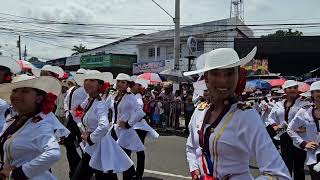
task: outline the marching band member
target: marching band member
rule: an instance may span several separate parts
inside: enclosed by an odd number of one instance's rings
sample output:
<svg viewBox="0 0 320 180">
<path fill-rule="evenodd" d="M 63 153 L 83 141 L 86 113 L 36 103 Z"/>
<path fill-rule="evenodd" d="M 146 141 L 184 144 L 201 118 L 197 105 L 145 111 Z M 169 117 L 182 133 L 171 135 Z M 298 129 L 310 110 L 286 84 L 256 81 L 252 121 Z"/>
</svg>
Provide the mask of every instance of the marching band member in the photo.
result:
<svg viewBox="0 0 320 180">
<path fill-rule="evenodd" d="M 19 73 L 21 70 L 21 68 L 18 62 L 13 59 L 9 57 L 4 56 L 0 56 L 0 84 L 6 83 L 10 83 L 13 77 L 13 75 Z M 10 113 L 10 105 L 4 100 L 0 99 L 0 132 L 2 131 L 5 120 L 6 115 Z"/>
<path fill-rule="evenodd" d="M 298 85 L 297 81 L 291 80 L 287 80 L 282 87 L 286 94 L 286 98 L 282 101 L 276 103 L 271 110 L 270 114 L 268 119 L 273 128 L 276 132 L 282 129 L 286 128 L 287 124 L 289 124 L 296 114 L 302 107 L 306 105 L 306 102 L 301 100 L 299 96 Z M 298 148 L 294 146 L 291 138 L 285 131 L 280 137 L 280 143 L 281 155 L 288 168 L 290 173 L 294 172 L 294 179 L 305 180 L 304 166 L 304 162 L 306 157 L 305 151 Z"/>
<path fill-rule="evenodd" d="M 138 103 L 136 98 L 133 94 L 128 92 L 127 90 L 131 81 L 131 79 L 129 75 L 123 73 L 117 74 L 116 81 L 117 79 L 116 85 L 117 93 L 109 97 L 106 101 L 112 106 L 108 108 L 112 110 L 113 118 L 112 124 L 113 122 L 112 136 L 124 150 L 130 158 L 132 152 L 139 152 L 144 150 L 144 146 L 135 130 L 134 130 L 133 126 L 145 116 L 142 107 Z M 135 170 L 133 165 L 132 167 L 123 173 L 123 180 L 131 180 L 135 174 Z"/>
<path fill-rule="evenodd" d="M 89 97 L 81 105 L 84 109 L 81 121 L 82 125 L 80 128 L 82 132 L 82 140 L 81 146 L 84 152 L 81 160 L 72 178 L 73 180 L 77 180 L 81 179 L 86 180 L 90 180 L 94 173 L 97 180 L 116 180 L 117 176 L 114 172 L 122 172 L 130 168 L 133 163 L 126 154 L 114 140 L 111 136 L 109 130 L 111 127 L 109 124 L 107 106 L 106 102 L 102 100 L 99 90 L 105 82 L 110 82 L 113 78 L 111 73 L 106 72 L 104 73 L 94 70 L 89 70 L 84 74 L 74 77 L 79 85 L 83 85 Z"/>
<path fill-rule="evenodd" d="M 320 151 L 319 147 L 320 137 L 319 131 L 320 132 L 319 122 L 320 118 L 320 81 L 311 84 L 310 89 L 313 101 L 314 101 L 314 105 L 308 105 L 300 109 L 290 123 L 288 127 L 287 131 L 293 140 L 294 145 L 298 147 L 307 151 L 307 157 L 305 163 L 309 166 L 311 178 L 312 180 L 316 180 L 320 179 L 320 171 L 315 171 L 314 168 L 315 165 L 320 162 Z M 302 127 L 306 129 L 304 133 L 297 133 L 296 130 Z"/>
<path fill-rule="evenodd" d="M 88 95 L 85 90 L 83 86 L 76 85 L 72 87 L 67 91 L 67 94 L 64 100 L 64 108 L 67 121 L 66 128 L 71 132 L 68 137 L 64 138 L 63 144 L 65 145 L 66 149 L 66 154 L 69 166 L 69 177 L 72 177 L 81 159 L 80 155 L 78 153 L 76 148 L 75 141 L 81 142 L 81 133 L 77 124 L 81 124 L 81 117 L 77 116 L 76 113 L 77 109 L 88 97 Z M 80 69 L 75 73 L 78 74 L 82 74 L 86 73 L 86 69 Z"/>
<path fill-rule="evenodd" d="M 141 119 L 141 120 L 134 124 L 133 128 L 134 128 L 143 144 L 144 144 L 146 136 L 150 137 L 155 139 L 159 137 L 159 134 L 152 128 L 148 124 L 145 119 Z M 143 95 L 145 90 L 148 86 L 148 81 L 143 79 L 137 79 L 134 81 L 134 85 L 131 89 L 131 91 L 135 96 L 136 98 L 138 103 L 141 107 L 143 109 L 144 104 L 142 99 L 142 95 Z M 137 160 L 136 175 L 136 179 L 142 179 L 143 173 L 144 173 L 145 161 L 145 155 L 144 151 L 140 151 L 138 152 L 137 153 Z"/>
<path fill-rule="evenodd" d="M 211 104 L 205 107 L 197 108 L 193 115 L 189 125 L 190 133 L 186 144 L 187 158 L 192 176 L 192 179 L 198 179 L 203 178 L 221 180 L 227 179 L 232 180 L 245 180 L 254 179 L 250 173 L 249 166 L 249 160 L 253 157 L 256 159 L 261 175 L 255 179 L 291 179 L 288 171 L 280 155 L 274 146 L 265 128 L 259 115 L 255 109 L 246 109 L 244 105 L 238 102 L 235 96 L 236 87 L 239 81 L 240 66 L 249 62 L 254 56 L 256 52 L 256 48 L 245 58 L 240 60 L 237 54 L 233 49 L 227 48 L 216 49 L 205 54 L 205 65 L 203 69 L 184 73 L 184 75 L 191 75 L 205 72 L 205 78 L 210 95 Z"/>
<path fill-rule="evenodd" d="M 50 171 L 51 166 L 60 159 L 60 149 L 54 131 L 60 131 L 60 128 L 64 125 L 53 124 L 52 121 L 60 122 L 52 112 L 54 106 L 54 102 L 61 91 L 61 86 L 59 81 L 51 77 L 39 77 L 37 78 L 23 74 L 18 76 L 13 79 L 12 83 L 8 83 L 0 85 L 0 97 L 6 100 L 11 101 L 12 107 L 15 111 L 17 115 L 7 120 L 0 138 L 0 145 L 1 169 L 0 174 L 5 178 L 9 178 L 20 180 L 24 179 L 39 180 L 54 180 L 56 179 Z M 66 132 L 63 128 L 62 131 Z"/>
</svg>

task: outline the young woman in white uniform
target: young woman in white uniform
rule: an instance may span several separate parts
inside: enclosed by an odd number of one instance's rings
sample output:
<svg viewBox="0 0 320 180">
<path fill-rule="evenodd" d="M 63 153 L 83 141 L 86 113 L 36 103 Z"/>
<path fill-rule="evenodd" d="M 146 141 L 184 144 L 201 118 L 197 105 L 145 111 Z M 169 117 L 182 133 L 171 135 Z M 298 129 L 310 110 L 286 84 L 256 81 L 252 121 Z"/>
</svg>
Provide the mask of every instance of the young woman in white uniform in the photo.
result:
<svg viewBox="0 0 320 180">
<path fill-rule="evenodd" d="M 94 173 L 97 180 L 106 180 L 104 179 L 116 180 L 118 176 L 114 173 L 126 171 L 133 163 L 130 159 L 110 135 L 109 131 L 111 127 L 109 124 L 107 106 L 106 102 L 102 100 L 99 91 L 105 82 L 110 82 L 113 78 L 111 73 L 104 73 L 94 70 L 88 70 L 85 74 L 76 76 L 74 77 L 79 85 L 83 85 L 89 97 L 83 102 L 81 106 L 84 110 L 83 115 L 81 120 L 82 124 L 80 128 L 82 132 L 81 136 L 83 140 L 81 144 L 84 153 L 75 173 L 72 178 L 74 180 L 90 180 Z"/>
<path fill-rule="evenodd" d="M 301 100 L 299 96 L 298 85 L 297 81 L 291 80 L 287 80 L 283 85 L 283 89 L 286 94 L 286 99 L 282 100 L 284 101 L 277 102 L 271 110 L 268 119 L 275 132 L 284 124 L 289 124 L 292 120 L 298 111 L 300 109 L 308 103 Z M 306 152 L 294 146 L 291 138 L 286 132 L 280 136 L 280 145 L 281 155 L 287 166 L 291 175 L 293 171 L 295 180 L 305 180 L 304 166 L 304 162 L 306 157 Z"/>
<path fill-rule="evenodd" d="M 143 144 L 144 144 L 146 136 L 155 139 L 159 137 L 159 134 L 152 128 L 148 124 L 145 119 L 141 119 L 141 120 L 134 124 L 133 128 L 135 129 L 139 137 Z M 134 81 L 134 85 L 131 89 L 131 92 L 134 94 L 136 98 L 138 103 L 141 107 L 143 110 L 144 103 L 143 105 L 142 95 L 147 87 L 148 87 L 148 81 L 146 80 L 141 79 L 137 79 Z M 137 160 L 136 175 L 136 179 L 142 179 L 143 173 L 144 173 L 145 159 L 145 155 L 144 151 L 140 151 L 138 152 L 137 153 Z"/>
<path fill-rule="evenodd" d="M 131 80 L 130 76 L 126 74 L 121 73 L 117 75 L 116 80 L 117 80 L 116 85 L 117 93 L 111 96 L 110 95 L 106 102 L 112 106 L 108 108 L 112 110 L 113 118 L 112 122 L 113 124 L 112 135 L 114 138 L 127 154 L 130 157 L 132 151 L 135 152 L 139 152 L 144 150 L 144 146 L 135 130 L 133 126 L 142 119 L 145 115 L 142 108 L 138 103 L 136 97 L 132 93 L 128 93 L 127 89 L 128 89 Z M 131 180 L 135 174 L 134 165 L 130 169 L 123 173 L 123 180 Z"/>
<path fill-rule="evenodd" d="M 9 57 L 4 56 L 0 56 L 0 84 L 6 83 L 10 83 L 12 79 L 14 74 L 19 73 L 21 70 L 21 68 L 17 61 Z M 0 132 L 1 132 L 5 123 L 5 118 L 9 113 L 10 115 L 10 107 L 9 103 L 4 100 L 0 99 Z"/>
<path fill-rule="evenodd" d="M 61 86 L 59 81 L 51 77 L 41 77 L 37 78 L 25 75 L 19 75 L 13 79 L 12 84 L 9 83 L 0 85 L 0 97 L 11 101 L 12 108 L 16 111 L 17 115 L 7 120 L 0 138 L 0 144 L 1 168 L 0 174 L 5 177 L 20 180 L 26 179 L 39 180 L 55 180 L 54 175 L 50 172 L 50 168 L 60 159 L 60 148 L 57 140 L 55 136 L 55 131 L 67 132 L 63 129 L 59 129 L 64 126 L 62 125 L 55 127 L 52 121 L 60 122 L 52 112 L 54 106 L 54 102 L 61 91 Z"/>
<path fill-rule="evenodd" d="M 81 124 L 81 117 L 77 117 L 77 109 L 88 97 L 88 95 L 85 90 L 83 86 L 76 85 L 72 87 L 67 91 L 67 94 L 64 100 L 64 109 L 66 113 L 66 117 L 67 121 L 66 128 L 68 128 L 69 129 L 71 133 L 68 137 L 64 139 L 63 144 L 65 145 L 66 149 L 66 155 L 68 160 L 69 168 L 69 177 L 72 177 L 81 159 L 80 155 L 78 154 L 75 142 L 79 143 L 82 141 L 81 137 L 81 133 L 77 124 Z M 77 74 L 83 74 L 87 71 L 83 69 L 79 69 L 76 73 Z"/>
<path fill-rule="evenodd" d="M 307 151 L 307 157 L 305 163 L 308 167 L 309 166 L 311 178 L 313 180 L 320 180 L 320 172 L 317 172 L 313 169 L 316 164 L 320 162 L 320 148 L 319 150 L 320 132 L 319 122 L 320 118 L 320 81 L 312 83 L 310 89 L 314 105 L 308 105 L 300 109 L 290 123 L 287 130 L 288 133 L 293 140 L 294 145 L 302 149 Z M 297 133 L 296 130 L 302 127 L 305 128 L 305 132 L 301 133 Z"/>
<path fill-rule="evenodd" d="M 291 179 L 288 171 L 280 155 L 274 146 L 269 136 L 259 115 L 255 109 L 246 109 L 244 105 L 238 102 L 235 96 L 236 87 L 239 80 L 240 66 L 249 62 L 255 56 L 256 48 L 245 58 L 240 60 L 237 54 L 233 49 L 227 48 L 216 49 L 205 54 L 205 68 L 185 73 L 183 75 L 190 75 L 205 72 L 205 78 L 211 99 L 211 104 L 200 108 L 196 109 L 189 124 L 190 134 L 187 141 L 186 147 L 187 158 L 192 176 L 192 179 L 199 179 L 204 177 L 208 179 L 223 180 L 247 180 L 254 179 L 250 173 L 249 162 L 251 158 L 255 158 L 261 174 L 257 179 Z"/>
</svg>

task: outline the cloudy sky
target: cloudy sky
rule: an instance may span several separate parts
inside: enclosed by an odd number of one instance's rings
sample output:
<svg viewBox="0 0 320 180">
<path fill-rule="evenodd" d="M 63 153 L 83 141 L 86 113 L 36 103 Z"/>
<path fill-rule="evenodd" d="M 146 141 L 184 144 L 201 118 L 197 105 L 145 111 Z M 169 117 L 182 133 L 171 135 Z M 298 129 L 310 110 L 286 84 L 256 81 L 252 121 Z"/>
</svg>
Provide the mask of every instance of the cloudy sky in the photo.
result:
<svg viewBox="0 0 320 180">
<path fill-rule="evenodd" d="M 27 45 L 28 53 L 28 57 L 35 56 L 45 60 L 61 57 L 68 56 L 72 53 L 72 46 L 82 44 L 88 48 L 92 48 L 103 45 L 122 38 L 141 33 L 149 33 L 164 29 L 168 29 L 173 24 L 171 18 L 160 9 L 150 0 L 54 0 L 56 1 L 48 0 L 0 0 L 1 4 L 0 9 L 0 44 L 2 47 L 0 50 L 3 54 L 17 58 L 18 51 L 16 45 L 18 34 L 22 35 L 22 46 Z M 320 35 L 320 0 L 244 0 L 245 6 L 245 22 L 248 24 L 271 24 L 292 23 L 319 23 L 318 27 L 298 28 L 306 35 Z M 230 17 L 229 16 L 230 0 L 181 0 L 181 24 L 183 25 L 206 22 Z M 174 16 L 174 0 L 155 0 L 160 4 L 170 13 Z M 271 32 L 264 29 L 272 29 L 274 32 L 278 27 L 263 27 L 264 30 L 257 30 L 253 27 L 256 37 Z M 77 25 L 48 24 L 48 21 L 53 21 L 74 23 L 97 24 L 88 26 Z M 169 25 L 164 27 L 150 26 L 126 26 L 131 24 L 148 25 L 158 24 Z M 35 19 L 46 20 L 40 21 Z"/>
</svg>

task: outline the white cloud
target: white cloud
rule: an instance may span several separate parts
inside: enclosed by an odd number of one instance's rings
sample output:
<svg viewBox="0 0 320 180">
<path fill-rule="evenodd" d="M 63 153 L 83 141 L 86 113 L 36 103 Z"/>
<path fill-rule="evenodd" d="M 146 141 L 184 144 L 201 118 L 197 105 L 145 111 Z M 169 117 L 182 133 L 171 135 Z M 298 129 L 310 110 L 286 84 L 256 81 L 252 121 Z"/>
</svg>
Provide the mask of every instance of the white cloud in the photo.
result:
<svg viewBox="0 0 320 180">
<path fill-rule="evenodd" d="M 0 13 L 5 13 L 34 18 L 67 22 L 99 23 L 118 24 L 130 24 L 134 23 L 143 24 L 155 24 L 160 23 L 173 25 L 172 19 L 166 14 L 150 0 L 94 0 L 90 1 L 86 0 L 57 0 L 53 1 L 33 0 L 11 0 L 1 4 L 0 9 Z M 267 1 L 263 0 L 245 0 L 245 14 L 246 22 L 250 24 L 255 23 L 270 23 L 294 22 L 289 19 L 297 19 L 320 18 L 320 13 L 317 8 L 320 6 L 320 0 L 314 0 L 303 1 L 293 0 L 271 0 Z M 198 23 L 225 18 L 229 16 L 230 0 L 181 0 L 181 18 L 182 24 Z M 139 31 L 119 29 L 101 28 L 90 28 L 82 26 L 48 25 L 40 25 L 40 28 L 24 24 L 16 24 L 0 23 L 0 27 L 13 27 L 18 30 L 27 29 L 46 31 L 86 32 L 94 34 L 114 34 L 111 36 L 124 37 L 134 34 L 149 32 L 151 31 Z M 27 43 L 28 49 L 31 54 L 48 58 L 56 58 L 70 55 L 72 52 L 68 49 L 42 43 L 32 40 L 23 37 L 23 44 Z M 56 38 L 46 39 L 40 36 L 31 38 L 38 40 L 70 48 L 73 46 L 81 43 L 91 48 L 111 42 L 113 40 L 107 39 L 80 38 L 76 39 L 62 38 Z M 0 34 L 0 45 L 9 44 L 1 48 L 9 54 L 18 49 L 15 48 L 17 35 Z M 171 14 L 174 16 L 174 0 L 155 0 L 160 4 Z M 315 28 L 310 30 L 300 29 L 306 31 L 320 32 L 320 28 Z M 311 19 L 313 20 L 303 20 L 303 22 L 314 22 L 319 20 Z M 278 20 L 276 19 L 288 20 L 286 21 L 264 21 L 267 20 Z M 138 27 L 141 29 L 149 29 L 153 27 Z M 261 31 L 255 34 L 266 33 Z"/>
</svg>

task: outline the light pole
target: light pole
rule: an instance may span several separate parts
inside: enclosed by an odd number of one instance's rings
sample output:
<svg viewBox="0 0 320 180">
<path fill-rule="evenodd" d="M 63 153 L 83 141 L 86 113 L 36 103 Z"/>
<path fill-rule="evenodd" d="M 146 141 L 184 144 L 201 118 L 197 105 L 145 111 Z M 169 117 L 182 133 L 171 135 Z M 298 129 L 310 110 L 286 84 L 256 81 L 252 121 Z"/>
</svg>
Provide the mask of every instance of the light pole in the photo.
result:
<svg viewBox="0 0 320 180">
<path fill-rule="evenodd" d="M 153 2 L 160 8 L 168 15 L 172 18 L 175 25 L 174 42 L 174 68 L 175 70 L 179 70 L 180 51 L 180 0 L 175 0 L 175 17 L 174 17 L 169 13 L 154 0 L 151 1 Z"/>
</svg>

